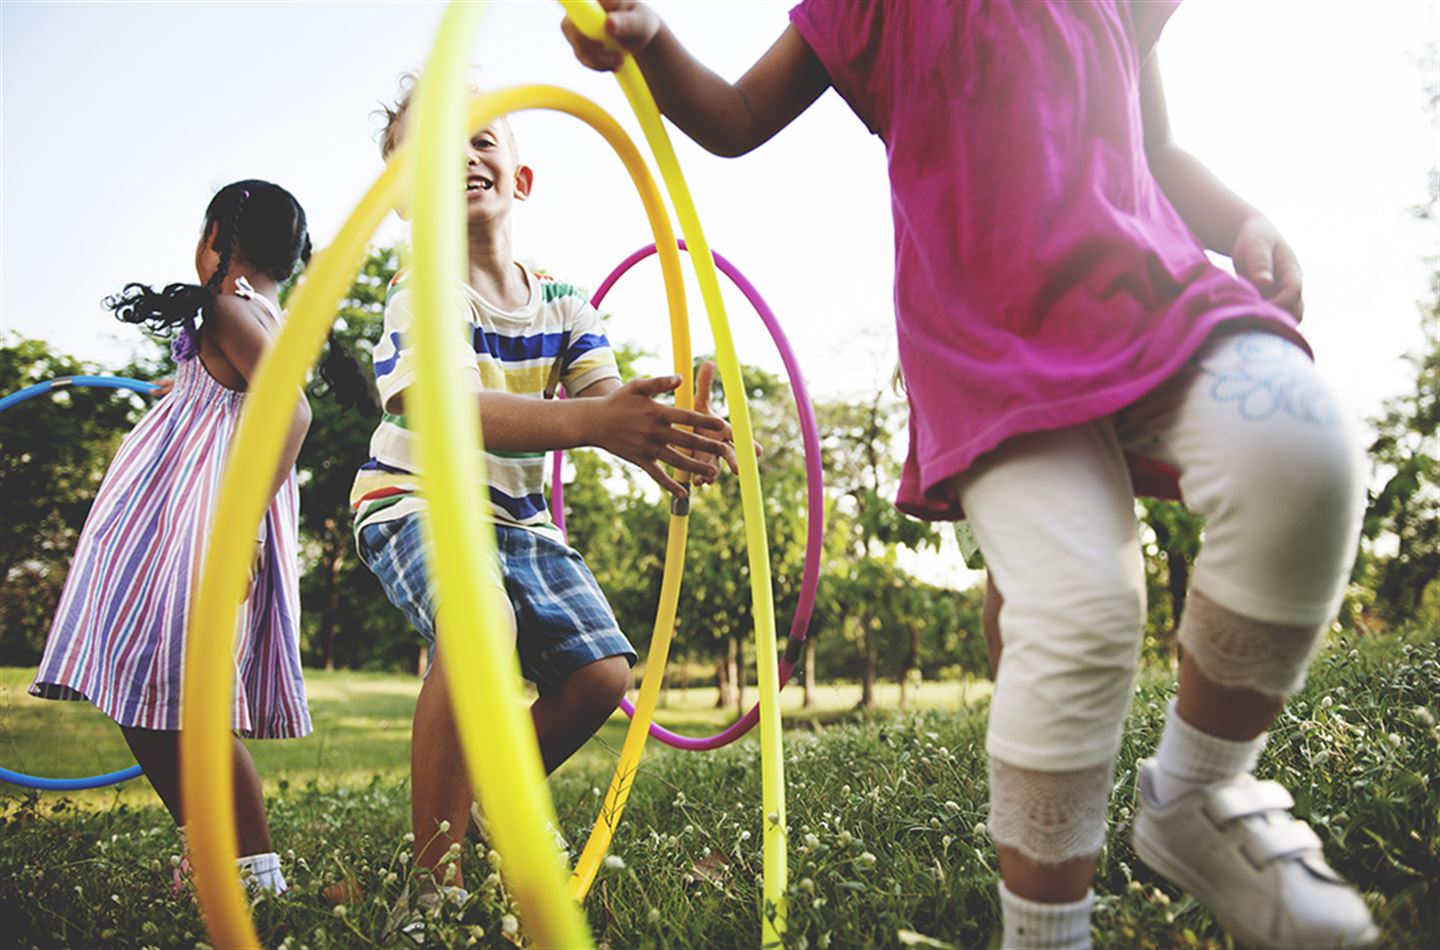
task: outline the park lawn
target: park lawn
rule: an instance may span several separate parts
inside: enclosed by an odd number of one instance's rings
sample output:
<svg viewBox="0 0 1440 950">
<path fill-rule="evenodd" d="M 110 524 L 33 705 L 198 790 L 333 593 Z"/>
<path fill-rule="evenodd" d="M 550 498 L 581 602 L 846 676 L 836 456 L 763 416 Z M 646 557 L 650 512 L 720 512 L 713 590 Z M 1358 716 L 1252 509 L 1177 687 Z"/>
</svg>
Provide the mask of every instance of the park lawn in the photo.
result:
<svg viewBox="0 0 1440 950">
<path fill-rule="evenodd" d="M 410 722 L 420 681 L 415 675 L 309 670 L 305 673 L 314 732 L 304 739 L 248 741 L 268 795 L 278 790 L 280 782 L 334 788 L 369 782 L 374 775 L 396 780 L 408 775 Z M 0 766 L 28 774 L 64 778 L 128 768 L 134 761 L 114 723 L 88 703 L 44 701 L 26 693 L 35 671 L 30 668 L 0 667 Z M 721 729 L 737 716 L 733 709 L 715 709 L 715 688 L 663 690 L 658 720 L 680 733 L 703 734 Z M 854 709 L 861 693 L 858 684 L 817 686 L 815 706 L 802 710 L 799 683 L 783 692 L 781 704 L 787 726 L 810 720 L 829 721 Z M 955 708 L 989 698 L 988 681 L 923 682 L 910 698 L 914 708 Z M 619 711 L 561 770 L 602 766 L 617 757 L 629 723 Z M 142 779 L 114 788 L 69 794 L 81 807 L 108 808 L 118 801 L 138 807 L 158 801 Z M 888 682 L 876 684 L 877 701 L 881 708 L 898 707 L 899 685 Z M 745 692 L 745 703 L 755 702 L 759 692 L 752 686 Z M 646 754 L 656 754 L 663 747 L 651 742 Z"/>
<path fill-rule="evenodd" d="M 950 702 L 914 713 L 824 714 L 785 733 L 789 845 L 788 938 L 790 947 L 990 946 L 998 923 L 993 854 L 986 838 L 985 708 Z M 1304 690 L 1277 721 L 1259 771 L 1287 784 L 1337 869 L 1364 890 L 1391 947 L 1440 946 L 1440 816 L 1437 812 L 1440 741 L 1435 695 L 1440 694 L 1440 641 L 1435 630 L 1411 630 L 1400 636 L 1338 639 L 1322 653 Z M 760 838 L 758 744 L 754 737 L 705 755 L 656 750 L 645 759 L 611 852 L 617 860 L 603 871 L 585 906 L 602 947 L 729 947 L 758 945 Z M 164 893 L 176 837 L 155 805 L 112 801 L 106 808 L 4 789 L 8 801 L 0 843 L 0 913 L 14 946 L 195 946 L 206 938 L 195 907 Z M 397 768 L 337 786 L 321 781 L 312 752 L 268 799 L 271 823 L 293 890 L 255 905 L 256 923 L 267 947 L 412 946 L 386 926 L 406 887 L 408 787 Z M 1229 946 L 1208 912 L 1148 872 L 1128 847 L 1136 760 L 1153 749 L 1173 685 L 1167 672 L 1151 670 L 1137 692 L 1117 770 L 1109 837 L 1097 881 L 1097 947 Z M 445 908 L 426 922 L 426 945 L 512 947 L 516 911 L 482 845 L 462 857 L 472 895 L 464 908 Z M 578 850 L 609 775 L 609 752 L 592 742 L 592 752 L 551 781 L 562 832 Z M 359 748 L 371 723 L 343 721 L 361 711 L 352 705 L 324 728 L 338 733 L 354 727 Z M 344 704 L 340 689 L 363 690 L 368 678 L 337 674 L 336 705 Z M 396 708 L 384 733 L 402 729 L 409 708 Z M 687 713 L 703 718 L 703 697 L 696 694 Z M 352 902 L 335 905 L 342 881 Z M 316 677 L 317 702 L 330 684 Z"/>
</svg>

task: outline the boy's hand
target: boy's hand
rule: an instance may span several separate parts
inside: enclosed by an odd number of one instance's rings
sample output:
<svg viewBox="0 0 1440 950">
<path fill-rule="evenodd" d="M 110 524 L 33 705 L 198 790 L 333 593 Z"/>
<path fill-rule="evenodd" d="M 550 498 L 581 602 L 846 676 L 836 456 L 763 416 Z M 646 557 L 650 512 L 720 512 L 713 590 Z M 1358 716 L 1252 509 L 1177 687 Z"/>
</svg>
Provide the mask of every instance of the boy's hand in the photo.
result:
<svg viewBox="0 0 1440 950">
<path fill-rule="evenodd" d="M 1299 321 L 1303 318 L 1302 277 L 1298 259 L 1272 223 L 1262 216 L 1257 215 L 1246 220 L 1239 230 L 1231 254 L 1232 261 L 1238 274 L 1257 288 L 1264 298 L 1289 312 Z"/>
<path fill-rule="evenodd" d="M 722 455 L 727 451 L 724 443 L 697 433 L 704 430 L 727 442 L 733 438 L 728 424 L 712 415 L 657 403 L 652 397 L 676 390 L 682 382 L 680 375 L 635 380 L 598 399 L 599 408 L 604 415 L 592 440 L 594 444 L 640 467 L 663 488 L 675 495 L 687 495 L 687 488 L 660 469 L 660 462 L 713 481 L 717 471 L 715 465 L 698 456 Z M 684 431 L 680 426 L 693 427 L 697 432 Z"/>
<path fill-rule="evenodd" d="M 701 364 L 697 371 L 695 384 L 696 388 L 694 404 L 697 412 L 714 415 L 710 402 L 714 376 L 716 368 L 713 362 L 707 360 Z M 723 457 L 732 474 L 738 474 L 738 463 L 732 438 L 727 437 L 724 441 Z M 714 476 L 697 475 L 693 481 L 697 484 L 712 484 L 716 481 Z M 694 457 L 700 460 L 713 463 L 714 456 L 709 454 L 698 454 Z M 756 456 L 763 454 L 758 442 L 755 447 Z"/>
<path fill-rule="evenodd" d="M 638 53 L 649 45 L 661 28 L 661 20 L 652 10 L 635 0 L 600 0 L 601 5 L 608 13 L 605 25 L 607 33 L 620 48 L 632 54 Z M 594 70 L 611 71 L 618 69 L 625 55 L 585 36 L 567 17 L 562 22 L 562 30 L 581 63 Z"/>
</svg>

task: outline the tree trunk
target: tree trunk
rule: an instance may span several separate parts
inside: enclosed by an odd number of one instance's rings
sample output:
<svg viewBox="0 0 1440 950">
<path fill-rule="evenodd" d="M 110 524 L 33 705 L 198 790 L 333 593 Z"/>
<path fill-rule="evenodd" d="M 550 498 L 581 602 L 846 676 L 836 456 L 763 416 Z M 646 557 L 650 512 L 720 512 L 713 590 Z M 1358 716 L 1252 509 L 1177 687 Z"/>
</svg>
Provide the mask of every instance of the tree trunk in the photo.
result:
<svg viewBox="0 0 1440 950">
<path fill-rule="evenodd" d="M 321 619 L 322 642 L 324 643 L 324 670 L 331 672 L 335 670 L 334 643 L 338 625 L 338 617 L 340 610 L 340 575 L 344 565 L 344 541 L 332 535 L 326 546 L 324 561 L 327 583 L 327 604 Z M 335 524 L 332 520 L 326 524 L 327 531 L 333 532 Z"/>
<path fill-rule="evenodd" d="M 743 713 L 745 706 L 746 668 L 744 662 L 743 640 L 737 636 L 731 640 L 733 661 L 732 680 L 735 685 L 735 706 L 737 713 Z"/>
<path fill-rule="evenodd" d="M 1170 637 L 1174 649 L 1176 661 L 1181 659 L 1181 646 L 1178 637 L 1178 630 L 1185 607 L 1188 590 L 1189 564 L 1183 552 L 1173 549 L 1166 549 L 1165 554 L 1167 565 L 1169 595 L 1171 600 L 1172 622 Z"/>
<path fill-rule="evenodd" d="M 869 616 L 862 616 L 861 620 L 862 638 L 862 647 L 864 655 L 864 668 L 862 684 L 862 694 L 859 707 L 865 709 L 875 709 L 875 684 L 876 662 L 874 639 Z"/>
<path fill-rule="evenodd" d="M 804 647 L 803 664 L 803 708 L 812 708 L 814 704 L 815 678 L 815 642 L 813 637 L 807 637 Z"/>
<path fill-rule="evenodd" d="M 726 653 L 719 663 L 719 693 L 717 697 L 716 708 L 723 709 L 735 704 L 738 692 L 738 640 L 730 636 L 726 641 Z"/>
<path fill-rule="evenodd" d="M 919 638 L 919 629 L 917 625 L 911 624 L 907 631 L 908 642 L 906 654 L 898 678 L 900 694 L 899 699 L 899 708 L 906 711 L 909 706 L 910 673 L 918 666 Z"/>
</svg>

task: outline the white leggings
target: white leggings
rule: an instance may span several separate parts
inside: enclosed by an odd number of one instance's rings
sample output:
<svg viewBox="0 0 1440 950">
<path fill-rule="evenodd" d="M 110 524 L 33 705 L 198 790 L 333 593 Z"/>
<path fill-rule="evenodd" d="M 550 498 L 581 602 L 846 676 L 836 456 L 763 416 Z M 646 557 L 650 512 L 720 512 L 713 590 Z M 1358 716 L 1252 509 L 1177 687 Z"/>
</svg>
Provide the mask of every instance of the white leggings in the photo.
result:
<svg viewBox="0 0 1440 950">
<path fill-rule="evenodd" d="M 1195 568 L 1193 587 L 1220 606 L 1258 622 L 1319 629 L 1336 611 L 1352 566 L 1362 511 L 1363 479 L 1356 439 L 1309 359 L 1293 343 L 1264 331 L 1218 334 L 1170 381 L 1118 415 L 1067 429 L 1023 435 L 1005 443 L 956 480 L 961 500 L 1004 601 L 1000 622 L 1005 647 L 992 704 L 987 748 L 991 755 L 1013 766 L 1045 772 L 1081 770 L 1108 764 L 1116 753 L 1136 671 L 1145 609 L 1145 587 L 1132 488 L 1123 453 L 1127 448 L 1177 468 L 1185 503 L 1205 517 L 1204 544 Z"/>
</svg>

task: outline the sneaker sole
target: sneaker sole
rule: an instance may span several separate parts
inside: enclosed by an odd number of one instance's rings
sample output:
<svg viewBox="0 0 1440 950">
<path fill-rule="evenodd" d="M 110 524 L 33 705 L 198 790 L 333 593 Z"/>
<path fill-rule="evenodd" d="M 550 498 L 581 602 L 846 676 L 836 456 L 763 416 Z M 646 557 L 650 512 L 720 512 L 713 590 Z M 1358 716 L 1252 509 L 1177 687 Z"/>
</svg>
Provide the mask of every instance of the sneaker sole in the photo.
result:
<svg viewBox="0 0 1440 950">
<path fill-rule="evenodd" d="M 1186 863 L 1177 858 L 1147 834 L 1148 824 L 1142 812 L 1132 827 L 1132 844 L 1138 856 L 1151 868 L 1176 885 L 1195 897 L 1207 907 L 1237 943 L 1258 948 L 1278 947 L 1266 938 L 1249 930 L 1246 926 L 1226 919 L 1216 908 L 1216 901 L 1203 880 L 1191 874 Z M 1335 946 L 1358 949 L 1373 946 L 1379 939 L 1380 931 L 1373 925 L 1358 941 Z"/>
</svg>

